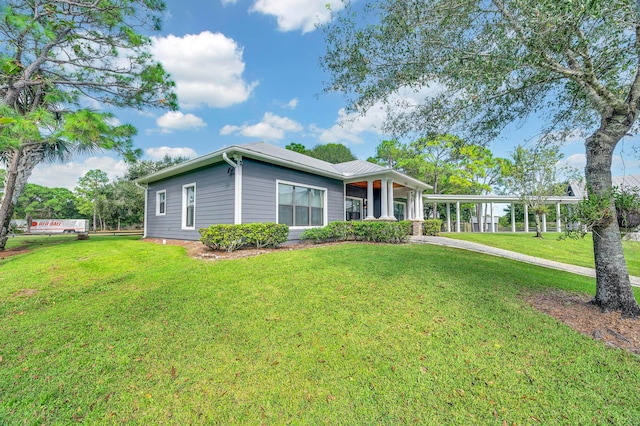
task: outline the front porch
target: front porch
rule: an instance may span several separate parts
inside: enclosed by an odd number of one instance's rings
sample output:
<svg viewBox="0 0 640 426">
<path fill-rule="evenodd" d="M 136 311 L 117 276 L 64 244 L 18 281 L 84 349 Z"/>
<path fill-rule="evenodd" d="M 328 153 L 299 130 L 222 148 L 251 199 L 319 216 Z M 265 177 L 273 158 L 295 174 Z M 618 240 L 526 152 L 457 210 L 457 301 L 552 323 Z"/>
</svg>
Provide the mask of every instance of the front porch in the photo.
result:
<svg viewBox="0 0 640 426">
<path fill-rule="evenodd" d="M 402 220 L 424 221 L 423 189 L 413 186 L 405 182 L 394 181 L 392 177 L 382 177 L 345 183 L 345 220 L 385 220 L 389 221 Z"/>
</svg>

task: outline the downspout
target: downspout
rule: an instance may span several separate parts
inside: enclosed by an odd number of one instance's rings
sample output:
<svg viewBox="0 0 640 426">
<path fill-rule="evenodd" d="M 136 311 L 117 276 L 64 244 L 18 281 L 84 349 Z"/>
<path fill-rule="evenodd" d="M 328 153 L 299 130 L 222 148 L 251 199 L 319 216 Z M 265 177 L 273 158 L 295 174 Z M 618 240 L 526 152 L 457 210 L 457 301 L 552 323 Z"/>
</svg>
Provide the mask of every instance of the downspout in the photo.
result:
<svg viewBox="0 0 640 426">
<path fill-rule="evenodd" d="M 226 152 L 222 152 L 222 157 L 224 161 L 234 168 L 235 188 L 235 193 L 234 224 L 242 224 L 242 156 L 234 156 L 235 162 L 229 158 Z"/>
<path fill-rule="evenodd" d="M 147 238 L 147 217 L 148 189 L 148 185 L 143 186 L 141 185 L 136 181 L 134 181 L 134 184 L 145 191 L 144 196 L 144 204 L 143 225 L 143 235 L 142 239 Z"/>
</svg>

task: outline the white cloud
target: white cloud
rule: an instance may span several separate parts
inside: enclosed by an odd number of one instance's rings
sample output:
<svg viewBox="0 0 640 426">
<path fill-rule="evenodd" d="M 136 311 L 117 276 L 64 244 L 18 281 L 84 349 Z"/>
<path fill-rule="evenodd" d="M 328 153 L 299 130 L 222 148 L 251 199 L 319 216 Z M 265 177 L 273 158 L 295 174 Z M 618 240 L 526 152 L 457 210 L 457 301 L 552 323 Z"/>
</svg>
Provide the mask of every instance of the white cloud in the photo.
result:
<svg viewBox="0 0 640 426">
<path fill-rule="evenodd" d="M 229 135 L 235 133 L 248 137 L 257 139 L 274 141 L 283 139 L 286 132 L 299 132 L 303 130 L 302 125 L 295 121 L 286 117 L 282 117 L 272 113 L 265 113 L 261 122 L 253 125 L 244 124 L 241 126 L 225 125 L 220 131 L 220 135 Z"/>
<path fill-rule="evenodd" d="M 176 92 L 181 106 L 185 108 L 195 108 L 203 106 L 222 108 L 241 103 L 247 100 L 258 82 L 249 83 L 244 81 L 242 77 L 245 67 L 243 60 L 243 51 L 234 40 L 221 34 L 205 31 L 199 34 L 189 34 L 182 37 L 171 35 L 164 37 L 153 37 L 153 43 L 152 52 L 170 74 L 176 83 Z"/>
<path fill-rule="evenodd" d="M 222 5 L 233 4 L 237 3 L 237 0 L 221 0 Z"/>
<path fill-rule="evenodd" d="M 343 108 L 338 113 L 338 117 L 335 124 L 330 129 L 324 129 L 314 125 L 310 126 L 310 129 L 322 143 L 342 143 L 344 142 L 357 144 L 365 142 L 360 135 L 366 132 L 378 134 L 382 133 L 378 126 L 382 124 L 386 118 L 386 112 L 382 105 L 377 105 L 372 108 L 364 115 L 354 114 L 355 113 L 347 114 Z"/>
<path fill-rule="evenodd" d="M 317 26 L 328 22 L 331 18 L 331 12 L 326 5 L 329 5 L 332 11 L 341 11 L 344 7 L 342 0 L 256 0 L 250 11 L 257 12 L 277 17 L 278 30 L 285 32 L 288 31 L 300 30 L 304 33 L 313 31 Z"/>
<path fill-rule="evenodd" d="M 309 126 L 311 131 L 322 143 L 364 143 L 363 134 L 368 133 L 383 135 L 382 127 L 389 115 L 389 110 L 395 110 L 406 111 L 418 105 L 426 98 L 435 95 L 443 87 L 433 82 L 429 87 L 425 87 L 417 91 L 409 88 L 403 88 L 389 98 L 387 103 L 380 101 L 376 103 L 367 110 L 365 114 L 347 113 L 344 109 L 340 109 L 335 124 L 328 129 L 313 125 Z"/>
<path fill-rule="evenodd" d="M 299 101 L 297 98 L 294 98 L 290 100 L 284 107 L 289 109 L 293 109 L 297 108 Z"/>
<path fill-rule="evenodd" d="M 106 157 L 90 157 L 78 162 L 73 161 L 61 164 L 41 163 L 35 167 L 28 182 L 49 187 L 62 187 L 72 189 L 76 187 L 80 177 L 84 176 L 89 170 L 98 169 L 106 172 L 110 179 L 123 175 L 127 171 L 127 166 L 124 161 L 104 156 Z"/>
<path fill-rule="evenodd" d="M 197 157 L 196 151 L 191 148 L 187 147 L 173 147 L 164 146 L 160 147 L 155 147 L 146 149 L 145 152 L 147 156 L 154 160 L 161 160 L 167 155 L 171 157 L 183 157 L 192 158 Z"/>
<path fill-rule="evenodd" d="M 163 133 L 171 133 L 176 130 L 198 129 L 204 127 L 207 125 L 201 118 L 189 113 L 188 115 L 178 111 L 170 111 L 159 117 L 156 121 L 159 127 L 161 128 Z"/>
<path fill-rule="evenodd" d="M 577 168 L 581 170 L 586 166 L 586 154 L 582 153 L 577 153 L 571 155 L 564 159 L 558 162 L 558 167 L 566 167 Z"/>
</svg>

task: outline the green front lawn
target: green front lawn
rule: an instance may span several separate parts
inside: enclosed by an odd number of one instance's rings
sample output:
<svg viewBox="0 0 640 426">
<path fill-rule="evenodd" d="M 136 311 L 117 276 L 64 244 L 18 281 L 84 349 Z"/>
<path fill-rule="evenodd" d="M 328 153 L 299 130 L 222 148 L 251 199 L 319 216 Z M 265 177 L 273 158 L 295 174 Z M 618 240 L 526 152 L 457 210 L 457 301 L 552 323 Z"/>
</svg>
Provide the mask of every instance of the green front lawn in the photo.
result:
<svg viewBox="0 0 640 426">
<path fill-rule="evenodd" d="M 533 233 L 442 233 L 441 236 L 456 239 L 466 240 L 542 258 L 590 268 L 594 268 L 593 247 L 591 235 L 587 235 L 582 239 L 573 239 L 559 240 L 560 233 L 545 233 L 542 240 L 534 237 Z M 640 242 L 630 241 L 622 241 L 628 268 L 631 275 L 640 276 Z"/>
<path fill-rule="evenodd" d="M 519 293 L 551 287 L 593 292 L 595 280 L 474 253 L 425 245 L 347 244 L 276 253 L 237 260 L 210 262 L 188 258 L 181 247 L 157 245 L 128 237 L 91 237 L 90 241 L 51 239 L 27 253 L 0 260 L 0 417 L 3 424 L 185 424 L 495 424 L 640 424 L 640 357 L 608 347 L 531 308 L 518 298 Z"/>
</svg>

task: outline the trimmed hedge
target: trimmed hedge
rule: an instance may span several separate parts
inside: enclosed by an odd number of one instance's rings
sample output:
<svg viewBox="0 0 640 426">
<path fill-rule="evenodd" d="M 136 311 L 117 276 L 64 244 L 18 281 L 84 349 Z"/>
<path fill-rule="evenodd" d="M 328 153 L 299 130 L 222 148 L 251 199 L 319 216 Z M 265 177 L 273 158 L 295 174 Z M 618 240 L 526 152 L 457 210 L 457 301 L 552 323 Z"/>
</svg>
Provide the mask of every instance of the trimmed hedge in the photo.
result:
<svg viewBox="0 0 640 426">
<path fill-rule="evenodd" d="M 443 221 L 439 219 L 429 219 L 424 221 L 423 230 L 424 235 L 431 236 L 437 236 L 439 233 L 441 229 Z"/>
<path fill-rule="evenodd" d="M 303 232 L 300 236 L 300 239 L 317 243 L 332 241 L 363 241 L 387 243 L 403 243 L 407 241 L 411 233 L 412 223 L 409 221 L 393 222 L 357 221 L 338 221 L 329 223 L 326 227 L 320 228 L 312 228 Z"/>
<path fill-rule="evenodd" d="M 267 247 L 274 248 L 288 240 L 289 230 L 287 225 L 272 223 L 251 223 L 247 224 L 232 225 L 226 224 L 212 225 L 207 228 L 200 228 L 199 232 L 201 236 L 200 241 L 210 249 L 215 250 L 224 250 L 228 252 L 232 252 L 241 248 L 246 248 L 251 247 L 260 248 Z"/>
</svg>

